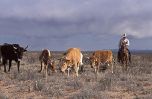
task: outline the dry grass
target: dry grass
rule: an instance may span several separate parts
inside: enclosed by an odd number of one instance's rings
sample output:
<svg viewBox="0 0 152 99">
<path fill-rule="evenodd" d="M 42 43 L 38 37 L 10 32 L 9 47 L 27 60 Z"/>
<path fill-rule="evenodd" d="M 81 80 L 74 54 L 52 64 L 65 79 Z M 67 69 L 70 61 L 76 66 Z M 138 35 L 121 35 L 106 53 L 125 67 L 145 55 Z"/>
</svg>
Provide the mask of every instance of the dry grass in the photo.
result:
<svg viewBox="0 0 152 99">
<path fill-rule="evenodd" d="M 72 73 L 68 78 L 66 73 L 64 74 L 60 73 L 59 69 L 59 65 L 57 63 L 58 61 L 56 62 L 57 66 L 57 73 L 50 73 L 50 76 L 48 76 L 48 81 L 46 82 L 44 73 L 38 73 L 39 68 L 40 70 L 40 65 L 38 60 L 39 52 L 27 52 L 24 56 L 23 60 L 21 64 L 21 73 L 17 73 L 17 68 L 16 64 L 13 64 L 10 73 L 4 73 L 3 71 L 3 67 L 0 71 L 0 99 L 151 99 L 152 95 L 152 55 L 148 54 L 137 54 L 133 55 L 132 60 L 132 64 L 129 65 L 129 68 L 127 72 L 122 72 L 121 66 L 117 62 L 113 65 L 115 66 L 114 70 L 114 74 L 111 73 L 109 69 L 104 72 L 100 72 L 98 76 L 95 75 L 93 69 L 86 63 L 88 62 L 84 60 L 84 72 L 80 73 L 79 77 L 74 77 Z M 53 52 L 53 58 L 56 60 L 61 57 L 62 53 L 57 52 Z M 89 53 L 83 52 L 85 57 L 89 56 L 91 54 Z"/>
</svg>

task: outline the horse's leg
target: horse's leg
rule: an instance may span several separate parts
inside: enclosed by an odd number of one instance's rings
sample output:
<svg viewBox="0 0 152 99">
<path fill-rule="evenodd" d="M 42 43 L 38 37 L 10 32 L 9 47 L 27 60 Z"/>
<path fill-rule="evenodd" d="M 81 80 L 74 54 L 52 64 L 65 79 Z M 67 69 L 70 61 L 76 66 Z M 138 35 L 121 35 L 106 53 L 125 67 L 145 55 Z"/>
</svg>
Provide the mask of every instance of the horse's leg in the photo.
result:
<svg viewBox="0 0 152 99">
<path fill-rule="evenodd" d="M 123 69 L 122 67 L 124 73 L 126 65 L 125 59 L 125 56 L 123 56 L 122 61 Z"/>
<path fill-rule="evenodd" d="M 122 53 L 121 52 L 120 59 L 120 63 L 123 64 L 123 60 L 125 59 L 123 59 L 124 57 Z"/>
<path fill-rule="evenodd" d="M 128 61 L 126 58 L 125 65 L 125 71 L 127 71 L 127 67 L 128 63 L 127 65 Z"/>
<path fill-rule="evenodd" d="M 131 63 L 131 54 L 128 48 L 128 54 L 129 58 L 127 59 L 130 61 L 127 61 Z"/>
<path fill-rule="evenodd" d="M 128 66 L 129 58 L 129 54 L 126 54 L 125 57 L 125 69 L 127 72 Z"/>
<path fill-rule="evenodd" d="M 127 57 L 126 61 L 127 59 L 126 64 L 126 69 L 127 71 L 130 60 L 130 55 L 128 53 Z"/>
<path fill-rule="evenodd" d="M 124 68 L 125 66 L 124 61 L 122 61 L 122 70 L 124 73 Z"/>
<path fill-rule="evenodd" d="M 117 62 L 120 62 L 121 61 L 120 56 L 120 51 L 119 49 L 117 56 Z"/>
</svg>

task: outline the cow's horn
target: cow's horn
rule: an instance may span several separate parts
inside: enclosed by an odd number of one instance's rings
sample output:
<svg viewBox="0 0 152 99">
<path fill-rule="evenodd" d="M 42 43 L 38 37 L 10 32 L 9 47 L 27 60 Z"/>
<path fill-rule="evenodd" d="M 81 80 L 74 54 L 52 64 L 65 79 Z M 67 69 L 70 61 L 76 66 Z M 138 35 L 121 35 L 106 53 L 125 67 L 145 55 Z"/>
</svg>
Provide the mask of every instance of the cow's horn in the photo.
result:
<svg viewBox="0 0 152 99">
<path fill-rule="evenodd" d="M 28 44 L 24 49 L 26 50 L 28 48 Z"/>
<path fill-rule="evenodd" d="M 13 47 L 16 51 L 17 48 L 13 46 Z"/>
</svg>

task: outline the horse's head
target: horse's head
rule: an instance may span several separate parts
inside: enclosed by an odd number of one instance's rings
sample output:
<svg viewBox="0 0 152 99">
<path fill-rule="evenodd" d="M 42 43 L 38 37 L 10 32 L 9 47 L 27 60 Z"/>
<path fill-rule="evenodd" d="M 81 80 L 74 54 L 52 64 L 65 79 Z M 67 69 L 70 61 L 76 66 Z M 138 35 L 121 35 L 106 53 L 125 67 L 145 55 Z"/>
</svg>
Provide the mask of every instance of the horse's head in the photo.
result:
<svg viewBox="0 0 152 99">
<path fill-rule="evenodd" d="M 123 41 L 121 45 L 121 50 L 123 53 L 127 53 L 128 50 L 126 49 L 128 49 L 125 41 Z"/>
</svg>

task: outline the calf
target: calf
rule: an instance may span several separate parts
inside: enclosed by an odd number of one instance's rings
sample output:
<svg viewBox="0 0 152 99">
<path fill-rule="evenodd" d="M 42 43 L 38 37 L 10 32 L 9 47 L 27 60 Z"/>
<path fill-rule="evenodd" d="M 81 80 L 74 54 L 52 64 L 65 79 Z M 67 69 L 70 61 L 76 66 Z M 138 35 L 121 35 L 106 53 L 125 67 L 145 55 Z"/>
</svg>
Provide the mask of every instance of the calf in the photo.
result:
<svg viewBox="0 0 152 99">
<path fill-rule="evenodd" d="M 54 72 L 56 72 L 55 67 L 55 62 L 53 61 L 51 61 L 51 54 L 49 50 L 48 49 L 44 49 L 40 55 L 39 58 L 39 60 L 41 64 L 41 70 L 40 68 L 39 72 L 44 71 L 45 68 L 45 73 L 47 78 L 49 68 L 52 68 L 50 69 Z"/>
</svg>

